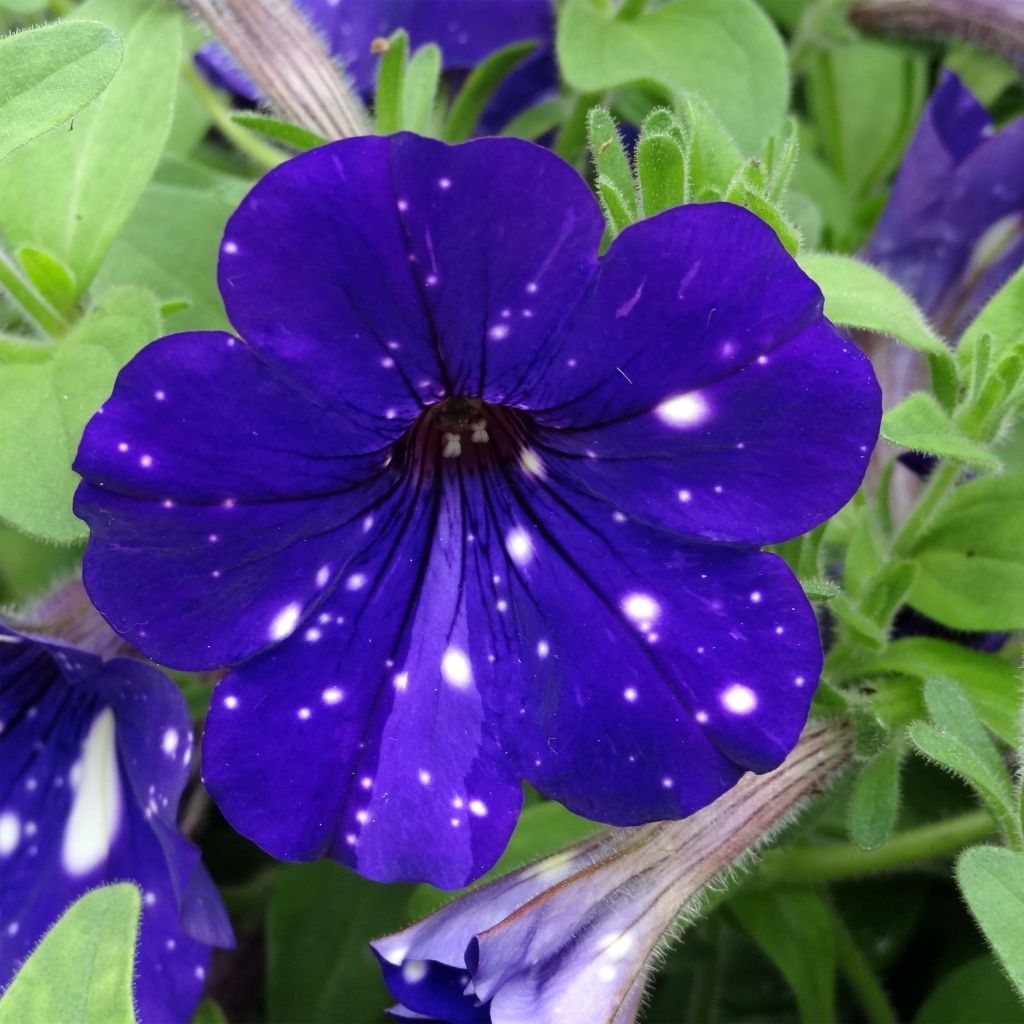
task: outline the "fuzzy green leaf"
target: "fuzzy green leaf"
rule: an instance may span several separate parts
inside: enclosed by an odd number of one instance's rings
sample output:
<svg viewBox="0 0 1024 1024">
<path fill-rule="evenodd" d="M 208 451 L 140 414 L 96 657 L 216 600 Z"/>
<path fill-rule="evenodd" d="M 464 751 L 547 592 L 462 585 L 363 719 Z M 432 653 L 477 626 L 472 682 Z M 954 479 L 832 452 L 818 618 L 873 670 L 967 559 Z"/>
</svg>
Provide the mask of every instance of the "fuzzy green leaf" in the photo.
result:
<svg viewBox="0 0 1024 1024">
<path fill-rule="evenodd" d="M 884 438 L 894 444 L 913 450 L 932 454 L 989 469 L 997 469 L 1001 463 L 990 451 L 967 436 L 932 396 L 925 392 L 915 392 L 898 405 L 888 411 L 882 419 L 881 433 Z"/>
<path fill-rule="evenodd" d="M 443 136 L 447 142 L 459 142 L 471 137 L 489 101 L 504 79 L 535 49 L 537 44 L 533 40 L 509 45 L 492 53 L 472 70 L 465 82 L 460 88 L 446 120 Z"/>
<path fill-rule="evenodd" d="M 248 129 L 259 133 L 269 138 L 282 143 L 297 151 L 302 152 L 324 145 L 327 141 L 319 135 L 297 125 L 275 118 L 263 115 L 248 113 L 236 113 L 231 116 L 235 122 Z"/>
</svg>

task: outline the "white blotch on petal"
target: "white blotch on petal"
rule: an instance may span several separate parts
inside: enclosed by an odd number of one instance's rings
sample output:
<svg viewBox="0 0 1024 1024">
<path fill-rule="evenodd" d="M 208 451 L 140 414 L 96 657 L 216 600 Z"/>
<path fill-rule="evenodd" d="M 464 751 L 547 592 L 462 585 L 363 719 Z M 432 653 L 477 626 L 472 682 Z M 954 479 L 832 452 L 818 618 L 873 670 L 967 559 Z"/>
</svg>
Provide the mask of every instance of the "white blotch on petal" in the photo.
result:
<svg viewBox="0 0 1024 1024">
<path fill-rule="evenodd" d="M 471 684 L 473 679 L 471 664 L 465 653 L 457 647 L 450 647 L 445 651 L 441 664 L 442 676 L 449 684 L 458 688 L 463 688 Z"/>
<path fill-rule="evenodd" d="M 428 965 L 426 961 L 422 960 L 409 960 L 404 963 L 402 967 L 402 978 L 408 984 L 416 984 L 420 982 L 427 976 L 428 970 Z"/>
<path fill-rule="evenodd" d="M 0 856 L 7 857 L 16 849 L 20 840 L 21 830 L 20 820 L 17 814 L 9 810 L 0 814 Z"/>
<path fill-rule="evenodd" d="M 297 626 L 302 609 L 298 603 L 291 603 L 280 610 L 271 623 L 269 631 L 269 635 L 272 640 L 280 641 L 291 635 Z"/>
<path fill-rule="evenodd" d="M 327 584 L 330 578 L 330 566 L 326 564 L 319 568 L 316 575 L 316 585 L 321 588 Z"/>
<path fill-rule="evenodd" d="M 679 428 L 683 428 L 698 425 L 706 419 L 710 410 L 706 402 L 699 392 L 690 392 L 672 397 L 659 405 L 654 412 L 668 425 Z"/>
<path fill-rule="evenodd" d="M 506 547 L 510 556 L 519 566 L 524 566 L 530 562 L 534 555 L 534 549 L 532 541 L 528 533 L 523 528 L 515 528 L 506 536 Z"/>
<path fill-rule="evenodd" d="M 343 691 L 338 687 L 331 686 L 325 689 L 322 693 L 321 698 L 324 704 L 331 705 L 335 705 L 341 702 L 344 696 Z"/>
<path fill-rule="evenodd" d="M 301 720 L 308 720 L 311 716 L 312 712 L 310 708 L 306 707 L 301 707 L 297 713 L 297 717 Z"/>
<path fill-rule="evenodd" d="M 237 697 L 232 695 L 224 697 L 223 703 L 224 707 L 230 710 L 233 710 L 237 708 L 239 703 Z"/>
<path fill-rule="evenodd" d="M 634 944 L 634 937 L 626 931 L 621 933 L 611 933 L 603 937 L 600 944 L 606 956 L 614 960 L 620 960 L 627 954 Z"/>
<path fill-rule="evenodd" d="M 120 822 L 122 798 L 115 743 L 115 718 L 112 710 L 106 707 L 93 721 L 82 745 L 81 774 L 63 836 L 62 861 L 65 870 L 73 875 L 83 875 L 95 868 L 108 856 Z"/>
<path fill-rule="evenodd" d="M 471 799 L 468 804 L 468 808 L 472 814 L 479 817 L 483 817 L 487 815 L 488 811 L 486 804 L 482 800 L 476 799 Z"/>
<path fill-rule="evenodd" d="M 236 243 L 232 241 L 226 241 L 223 246 L 223 252 L 230 255 L 236 254 L 238 251 L 238 247 Z"/>
<path fill-rule="evenodd" d="M 396 674 L 393 681 L 395 689 L 400 692 L 403 692 L 407 689 L 409 676 L 408 672 L 402 672 L 397 674 Z"/>
<path fill-rule="evenodd" d="M 161 746 L 164 753 L 168 755 L 172 755 L 176 752 L 179 742 L 179 735 L 176 729 L 172 728 L 168 728 L 163 734 Z"/>
<path fill-rule="evenodd" d="M 631 703 L 635 702 L 638 698 L 638 691 L 632 687 L 628 687 L 623 692 L 624 699 Z"/>
<path fill-rule="evenodd" d="M 703 711 L 698 711 L 695 716 L 696 720 L 699 724 L 706 724 L 709 720 L 709 716 L 707 712 Z"/>
<path fill-rule="evenodd" d="M 425 785 L 429 785 L 432 777 L 430 772 L 424 769 L 420 769 L 418 773 L 418 777 L 421 784 Z"/>
<path fill-rule="evenodd" d="M 491 327 L 488 331 L 488 336 L 491 340 L 498 341 L 506 339 L 509 335 L 510 329 L 507 324 L 500 323 Z"/>
<path fill-rule="evenodd" d="M 750 595 L 751 602 L 756 604 L 761 602 L 762 598 L 762 595 L 760 591 L 753 591 Z"/>
<path fill-rule="evenodd" d="M 538 642 L 536 650 L 539 657 L 543 659 L 549 655 L 550 651 L 550 647 L 547 641 L 543 640 Z"/>
<path fill-rule="evenodd" d="M 144 468 L 149 468 L 153 465 L 153 460 L 152 456 L 148 454 L 145 454 L 140 457 L 139 461 L 140 465 Z"/>
<path fill-rule="evenodd" d="M 651 623 L 660 615 L 660 607 L 657 601 L 649 595 L 641 593 L 632 593 L 623 598 L 620 606 L 627 616 L 639 624 L 644 631 L 649 628 Z"/>
<path fill-rule="evenodd" d="M 734 714 L 745 715 L 753 711 L 757 706 L 757 697 L 753 690 L 742 684 L 737 683 L 728 687 L 721 695 L 721 703 L 726 710 Z"/>
<path fill-rule="evenodd" d="M 523 469 L 528 473 L 539 478 L 544 478 L 546 475 L 546 470 L 540 457 L 532 448 L 523 448 L 520 452 L 520 463 Z"/>
</svg>

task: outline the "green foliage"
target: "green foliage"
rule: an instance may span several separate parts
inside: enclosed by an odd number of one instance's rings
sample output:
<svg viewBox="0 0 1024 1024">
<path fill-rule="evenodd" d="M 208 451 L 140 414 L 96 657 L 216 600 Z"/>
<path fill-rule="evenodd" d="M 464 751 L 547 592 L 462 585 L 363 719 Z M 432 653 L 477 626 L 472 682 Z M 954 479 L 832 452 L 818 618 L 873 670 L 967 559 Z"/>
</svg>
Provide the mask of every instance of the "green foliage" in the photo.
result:
<svg viewBox="0 0 1024 1024">
<path fill-rule="evenodd" d="M 991 358 L 997 358 L 1008 353 L 1013 345 L 1024 341 L 1024 267 L 1021 267 L 989 301 L 966 329 L 957 349 L 957 361 L 963 372 L 969 366 L 975 354 L 975 349 L 982 338 L 988 338 L 992 347 Z"/>
<path fill-rule="evenodd" d="M 947 626 L 968 630 L 1002 630 L 1024 628 L 1024 487 L 1024 476 L 1018 474 L 980 478 L 962 484 L 951 495 L 908 554 L 914 558 L 919 570 L 909 597 L 912 605 Z"/>
<path fill-rule="evenodd" d="M 25 345 L 17 355 L 0 359 L 0 477 L 5 481 L 0 493 L 0 517 L 35 537 L 65 544 L 85 537 L 85 526 L 70 510 L 77 477 L 70 469 L 85 424 L 110 392 L 116 372 L 139 348 L 159 335 L 161 324 L 156 298 L 138 288 L 120 287 L 109 290 L 95 303 L 72 333 L 57 345 Z"/>
<path fill-rule="evenodd" d="M 0 39 L 0 66 L 5 70 L 0 82 L 0 160 L 23 144 L 64 123 L 94 100 L 109 84 L 121 62 L 121 46 L 119 36 L 107 26 L 88 21 L 52 24 Z"/>
<path fill-rule="evenodd" d="M 405 906 L 409 887 L 373 883 L 328 860 L 312 864 L 290 865 L 278 871 L 267 914 L 267 964 L 266 995 L 269 1021 L 286 1023 L 300 1020 L 307 1024 L 334 1024 L 338 1021 L 367 1021 L 375 1019 L 389 999 L 368 941 L 387 930 L 396 930 L 406 924 Z"/>
<path fill-rule="evenodd" d="M 1001 848 L 982 846 L 967 850 L 957 862 L 957 877 L 969 907 L 979 926 L 1020 995 L 1024 998 L 1024 854 Z"/>
<path fill-rule="evenodd" d="M 796 996 L 802 1022 L 817 1024 L 835 1019 L 835 988 L 836 958 L 834 932 L 830 911 L 819 893 L 809 889 L 794 889 L 767 891 L 748 889 L 736 893 L 729 901 L 729 911 L 784 976 Z"/>
<path fill-rule="evenodd" d="M 1024 1024 L 1024 1006 L 992 957 L 983 955 L 972 959 L 946 974 L 927 998 L 914 1019 L 914 1024 L 977 1024 L 981 1021 L 991 1024 Z"/>
<path fill-rule="evenodd" d="M 849 829 L 851 837 L 862 849 L 869 850 L 879 847 L 889 838 L 896 823 L 899 805 L 900 787 L 900 751 L 893 745 L 883 750 L 861 770 L 854 787 L 849 806 Z"/>
<path fill-rule="evenodd" d="M 266 115 L 247 113 L 235 113 L 232 120 L 250 130 L 255 131 L 275 141 L 280 142 L 297 151 L 302 152 L 322 145 L 327 141 L 320 136 L 297 125 Z"/>
<path fill-rule="evenodd" d="M 446 119 L 442 136 L 447 142 L 459 142 L 469 138 L 479 122 L 487 104 L 506 77 L 534 51 L 536 44 L 532 42 L 515 43 L 495 51 L 473 69 L 465 82 L 459 90 Z"/>
<path fill-rule="evenodd" d="M 694 92 L 709 103 L 748 153 L 756 152 L 783 121 L 789 89 L 786 53 L 777 29 L 752 0 L 674 0 L 628 19 L 611 17 L 598 11 L 590 0 L 568 0 L 559 15 L 556 43 L 562 73 L 570 86 L 584 93 L 599 92 L 642 80 L 657 85 L 668 100 L 681 93 Z"/>
<path fill-rule="evenodd" d="M 15 250 L 27 245 L 48 252 L 73 272 L 78 297 L 84 292 L 153 173 L 170 131 L 181 59 L 181 14 L 159 3 L 140 3 L 117 0 L 88 0 L 75 15 L 109 24 L 121 34 L 125 53 L 120 67 L 103 94 L 75 119 L 74 131 L 51 133 L 28 144 L 0 164 L 0 227 Z M 45 204 L 35 200 L 40 193 L 47 197 Z"/>
<path fill-rule="evenodd" d="M 987 448 L 968 437 L 941 405 L 928 392 L 916 392 L 885 414 L 881 428 L 882 437 L 894 444 L 987 469 L 999 469 L 1000 460 Z"/>
<path fill-rule="evenodd" d="M 60 1022 L 79 1024 L 136 1024 L 132 992 L 133 970 L 141 904 L 138 887 L 124 883 L 97 888 L 78 899 L 47 933 L 0 998 L 0 1024 L 54 1024 Z"/>
<path fill-rule="evenodd" d="M 954 772 L 973 788 L 980 799 L 993 816 L 1007 838 L 1018 843 L 1021 839 L 1020 822 L 1015 810 L 1013 787 L 1003 759 L 969 702 L 956 685 L 949 680 L 935 679 L 926 683 L 924 695 L 931 722 L 914 722 L 907 733 L 917 750 L 930 760 Z"/>
</svg>

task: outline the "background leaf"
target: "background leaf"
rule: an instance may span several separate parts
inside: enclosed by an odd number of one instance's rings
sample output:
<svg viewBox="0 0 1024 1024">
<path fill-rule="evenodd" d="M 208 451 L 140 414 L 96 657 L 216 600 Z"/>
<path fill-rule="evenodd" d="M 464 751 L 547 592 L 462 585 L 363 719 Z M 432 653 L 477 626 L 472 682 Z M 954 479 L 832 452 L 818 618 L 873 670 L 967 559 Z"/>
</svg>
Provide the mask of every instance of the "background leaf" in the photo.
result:
<svg viewBox="0 0 1024 1024">
<path fill-rule="evenodd" d="M 135 885 L 125 883 L 93 889 L 74 903 L 44 937 L 0 999 L 0 1024 L 65 1024 L 136 1024 L 132 992 L 135 946 L 141 907 L 140 892 Z"/>
<path fill-rule="evenodd" d="M 118 35 L 106 26 L 92 21 L 55 23 L 0 39 L 0 66 L 5 70 L 0 82 L 0 160 L 24 143 L 65 122 L 95 99 L 109 84 L 121 61 L 121 43 Z"/>
</svg>

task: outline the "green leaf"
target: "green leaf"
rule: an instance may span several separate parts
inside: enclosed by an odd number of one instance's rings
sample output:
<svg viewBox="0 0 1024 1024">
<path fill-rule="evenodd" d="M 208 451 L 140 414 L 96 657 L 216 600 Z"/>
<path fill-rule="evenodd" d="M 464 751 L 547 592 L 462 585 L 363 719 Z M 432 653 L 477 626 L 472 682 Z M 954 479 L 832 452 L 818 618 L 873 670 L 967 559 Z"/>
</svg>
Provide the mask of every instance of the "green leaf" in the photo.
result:
<svg viewBox="0 0 1024 1024">
<path fill-rule="evenodd" d="M 100 20 L 121 32 L 125 58 L 103 95 L 75 119 L 73 131 L 52 132 L 26 146 L 0 164 L 0 225 L 13 249 L 29 246 L 48 252 L 68 266 L 74 276 L 79 296 L 89 285 L 105 255 L 153 173 L 169 134 L 182 57 L 180 13 L 162 3 L 138 4 L 115 0 L 90 0 L 70 16 Z"/>
<path fill-rule="evenodd" d="M 963 368 L 969 365 L 974 354 L 974 350 L 981 338 L 988 337 L 991 345 L 991 358 L 995 360 L 1007 353 L 1014 344 L 1024 341 L 1024 267 L 1021 267 L 986 304 L 965 331 L 958 345 L 956 355 L 958 365 Z"/>
<path fill-rule="evenodd" d="M 0 39 L 0 66 L 5 70 L 0 82 L 0 160 L 25 143 L 64 123 L 94 100 L 109 84 L 121 62 L 121 43 L 118 35 L 107 26 L 91 21 L 68 21 L 39 27 Z"/>
<path fill-rule="evenodd" d="M 402 116 L 402 129 L 423 134 L 432 134 L 435 106 L 441 71 L 441 50 L 434 44 L 426 44 L 417 49 L 408 64 L 403 85 Z"/>
<path fill-rule="evenodd" d="M 595 183 L 598 196 L 610 234 L 613 238 L 633 222 L 631 211 L 627 205 L 627 201 L 613 183 L 605 176 L 601 175 L 597 178 Z"/>
<path fill-rule="evenodd" d="M 6 360 L 0 364 L 0 480 L 0 518 L 35 537 L 66 544 L 86 536 L 85 525 L 72 514 L 71 504 L 78 477 L 70 469 L 86 422 L 109 395 L 117 371 L 140 347 L 161 334 L 156 298 L 140 289 L 125 287 L 106 292 L 76 328 L 59 346 L 48 346 L 44 358 L 30 362 Z"/>
<path fill-rule="evenodd" d="M 400 130 L 401 126 L 404 86 L 406 71 L 406 58 L 408 50 L 408 36 L 404 29 L 398 29 L 389 37 L 387 49 L 383 51 L 379 63 L 374 109 L 377 133 L 382 135 L 391 134 Z"/>
<path fill-rule="evenodd" d="M 686 158 L 682 146 L 672 134 L 644 134 L 637 144 L 635 157 L 636 169 L 643 215 L 649 217 L 685 202 L 687 190 Z"/>
<path fill-rule="evenodd" d="M 210 999 L 204 999 L 200 1004 L 192 1020 L 192 1024 L 229 1024 L 223 1011 L 217 1003 Z"/>
<path fill-rule="evenodd" d="M 914 1019 L 914 1024 L 978 1024 L 979 1020 L 991 1024 L 1024 1024 L 1024 1007 L 991 954 L 974 958 L 945 974 L 920 1007 Z"/>
<path fill-rule="evenodd" d="M 571 101 L 568 97 L 556 96 L 541 101 L 529 107 L 502 128 L 500 135 L 519 137 L 529 140 L 535 140 L 555 129 L 569 115 L 571 108 Z"/>
<path fill-rule="evenodd" d="M 881 435 L 891 443 L 917 451 L 924 452 L 989 469 L 999 469 L 1000 462 L 990 451 L 967 436 L 932 396 L 925 392 L 915 392 L 884 415 L 881 427 Z"/>
<path fill-rule="evenodd" d="M 786 50 L 774 25 L 752 0 L 732 0 L 726 5 L 717 0 L 673 0 L 628 20 L 617 20 L 598 12 L 589 0 L 569 0 L 559 15 L 556 42 L 560 68 L 568 84 L 582 93 L 600 92 L 643 80 L 657 84 L 668 99 L 682 92 L 694 92 L 708 102 L 746 152 L 758 152 L 766 138 L 781 125 L 786 110 L 789 88 Z"/>
<path fill-rule="evenodd" d="M 68 268 L 60 261 L 47 252 L 29 247 L 22 247 L 18 253 L 18 258 L 27 275 L 40 294 L 57 310 L 65 317 L 69 317 L 74 308 L 76 289 L 73 276 Z"/>
<path fill-rule="evenodd" d="M 292 123 L 268 116 L 248 113 L 234 113 L 231 118 L 241 126 L 284 144 L 300 152 L 306 151 L 324 145 L 327 140 L 308 130 Z"/>
<path fill-rule="evenodd" d="M 965 851 L 957 862 L 957 877 L 969 907 L 979 926 L 1020 995 L 1024 998 L 1024 854 L 992 846 L 980 846 Z"/>
<path fill-rule="evenodd" d="M 0 999 L 0 1024 L 64 1024 L 136 1024 L 132 988 L 135 948 L 141 905 L 139 889 L 133 884 L 124 883 L 93 889 L 75 902 L 46 934 Z"/>
<path fill-rule="evenodd" d="M 367 943 L 378 935 L 406 925 L 405 907 L 410 887 L 373 883 L 328 860 L 317 863 L 285 866 L 277 875 L 269 904 L 266 927 L 267 955 L 266 987 L 268 1018 L 271 1022 L 302 1022 L 306 1024 L 335 1024 L 339 1021 L 376 1021 L 389 998 L 375 958 Z"/>
<path fill-rule="evenodd" d="M 701 97 L 688 93 L 677 100 L 677 111 L 688 141 L 688 167 L 692 200 L 699 202 L 720 199 L 741 166 L 743 158 L 738 146 L 714 112 Z"/>
<path fill-rule="evenodd" d="M 594 107 L 589 111 L 587 119 L 588 143 L 597 178 L 602 178 L 614 187 L 620 198 L 630 221 L 635 213 L 635 186 L 631 167 L 616 124 L 610 113 L 602 107 Z"/>
<path fill-rule="evenodd" d="M 814 891 L 793 888 L 780 890 L 746 890 L 736 893 L 728 903 L 729 910 L 766 955 L 785 977 L 797 999 L 801 1020 L 815 1024 L 834 1020 L 836 967 L 835 939 L 830 913 L 822 897 Z"/>
<path fill-rule="evenodd" d="M 448 115 L 443 132 L 443 138 L 449 142 L 459 142 L 470 138 L 491 98 L 501 83 L 536 47 L 536 41 L 527 41 L 512 44 L 495 51 L 473 69 L 459 91 Z"/>
<path fill-rule="evenodd" d="M 245 183 L 240 183 L 229 190 L 206 191 L 169 185 L 154 181 L 147 188 L 121 234 L 115 242 L 96 279 L 97 290 L 122 283 L 148 288 L 164 300 L 188 300 L 187 307 L 170 315 L 167 324 L 168 331 L 230 329 L 217 285 L 216 271 L 220 243 L 226 222 L 243 194 Z"/>
<path fill-rule="evenodd" d="M 825 315 L 839 325 L 865 329 L 890 336 L 914 349 L 949 358 L 949 349 L 931 328 L 914 300 L 894 282 L 875 268 L 853 257 L 835 254 L 805 253 L 797 259 L 802 268 L 821 288 L 825 297 Z"/>
<path fill-rule="evenodd" d="M 881 846 L 891 834 L 895 825 L 899 806 L 900 780 L 900 758 L 898 749 L 893 744 L 865 766 L 857 779 L 851 796 L 848 813 L 851 838 L 863 849 L 870 850 Z"/>
<path fill-rule="evenodd" d="M 951 628 L 987 631 L 1024 628 L 1024 475 L 1017 474 L 974 479 L 957 488 L 909 554 L 917 563 L 919 572 L 909 595 L 912 606 Z"/>
<path fill-rule="evenodd" d="M 1005 660 L 944 640 L 925 637 L 908 637 L 894 642 L 881 654 L 858 662 L 855 669 L 867 679 L 888 674 L 914 677 L 921 685 L 927 679 L 941 677 L 952 679 L 959 686 L 986 727 L 1011 746 L 1017 742 L 1021 690 L 1014 666 Z M 919 700 L 911 717 L 920 717 L 923 713 L 923 704 Z M 883 694 L 887 684 L 884 680 L 877 685 Z"/>
</svg>

